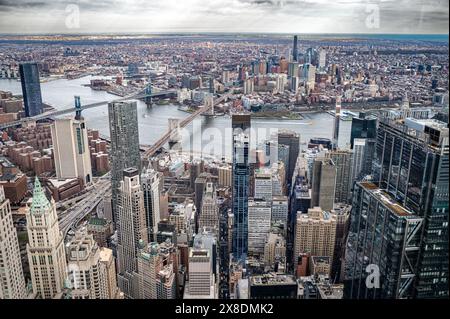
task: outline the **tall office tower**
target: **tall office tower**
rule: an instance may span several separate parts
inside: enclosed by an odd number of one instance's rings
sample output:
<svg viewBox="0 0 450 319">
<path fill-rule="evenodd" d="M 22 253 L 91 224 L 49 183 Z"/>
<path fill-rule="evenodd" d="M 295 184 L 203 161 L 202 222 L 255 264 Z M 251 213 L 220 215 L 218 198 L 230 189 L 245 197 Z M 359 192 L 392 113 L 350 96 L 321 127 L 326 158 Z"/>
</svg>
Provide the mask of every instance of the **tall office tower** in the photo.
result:
<svg viewBox="0 0 450 319">
<path fill-rule="evenodd" d="M 111 171 L 112 201 L 113 215 L 115 224 L 119 223 L 117 213 L 118 197 L 120 184 L 123 179 L 123 171 L 127 168 L 134 167 L 140 169 L 141 165 L 139 145 L 138 120 L 137 117 L 137 106 L 136 102 L 113 102 L 108 104 L 109 123 L 111 142 L 111 160 L 112 164 Z"/>
<path fill-rule="evenodd" d="M 218 250 L 217 240 L 218 236 L 208 228 L 204 228 L 202 231 L 195 235 L 193 242 L 193 247 L 199 249 L 208 249 L 210 253 L 211 259 L 211 266 L 212 272 L 214 276 L 214 279 L 216 282 L 218 278 L 217 273 Z"/>
<path fill-rule="evenodd" d="M 325 49 L 320 49 L 319 54 L 319 62 L 318 66 L 320 69 L 324 69 L 326 66 L 326 57 L 327 53 Z"/>
<path fill-rule="evenodd" d="M 335 116 L 333 132 L 333 149 L 337 149 L 338 148 L 339 132 L 340 119 L 341 111 L 341 97 L 339 96 L 336 97 Z"/>
<path fill-rule="evenodd" d="M 335 203 L 349 203 L 351 194 L 352 184 L 352 152 L 349 150 L 334 150 L 326 154 L 333 162 L 336 168 L 336 176 L 335 199 Z"/>
<path fill-rule="evenodd" d="M 337 223 L 335 215 L 329 212 L 324 211 L 319 207 L 315 207 L 310 209 L 309 209 L 307 214 L 297 214 L 294 251 L 294 264 L 297 265 L 298 257 L 303 253 L 308 253 L 312 256 L 329 257 L 331 265 L 332 263 L 334 253 L 336 234 L 336 227 Z"/>
<path fill-rule="evenodd" d="M 353 117 L 352 119 L 351 132 L 351 136 L 350 140 L 351 144 L 351 148 L 353 149 L 354 143 L 354 138 L 376 138 L 377 134 L 377 118 L 371 115 L 367 116 L 365 113 L 361 112 L 358 117 Z"/>
<path fill-rule="evenodd" d="M 291 185 L 293 175 L 299 153 L 300 143 L 300 135 L 294 131 L 288 130 L 280 130 L 278 133 L 278 145 L 285 145 L 289 147 L 289 164 L 286 168 L 286 181 L 289 186 Z"/>
<path fill-rule="evenodd" d="M 42 100 L 38 67 L 37 63 L 33 62 L 25 62 L 19 64 L 19 70 L 21 81 L 22 91 L 25 109 L 25 116 L 30 117 L 38 115 L 43 113 L 43 107 Z"/>
<path fill-rule="evenodd" d="M 294 77 L 292 77 L 290 83 L 290 90 L 296 94 L 298 93 L 298 89 L 300 82 L 300 80 L 298 76 Z"/>
<path fill-rule="evenodd" d="M 352 171 L 352 179 L 351 183 L 362 180 L 366 176 L 372 174 L 372 163 L 375 155 L 375 151 L 376 139 L 372 139 L 366 138 L 362 139 L 356 138 L 353 142 L 353 148 Z"/>
<path fill-rule="evenodd" d="M 195 190 L 195 182 L 197 178 L 203 172 L 204 168 L 204 160 L 192 159 L 189 171 L 190 181 L 190 186 L 192 190 Z"/>
<path fill-rule="evenodd" d="M 271 202 L 259 200 L 254 200 L 250 199 L 248 203 L 248 253 L 251 255 L 256 255 L 261 256 L 264 252 L 264 247 L 267 234 L 270 232 L 271 224 Z"/>
<path fill-rule="evenodd" d="M 147 239 L 148 235 L 146 227 L 145 213 L 143 193 L 141 188 L 138 169 L 134 168 L 128 168 L 123 171 L 123 181 L 120 183 L 117 209 L 118 217 L 117 229 L 118 235 L 117 255 L 118 257 L 118 281 L 120 290 L 123 292 L 126 298 L 137 298 L 138 294 L 138 289 L 134 283 L 135 273 L 137 270 L 137 255 L 141 246 L 147 244 Z"/>
<path fill-rule="evenodd" d="M 111 270 L 106 267 L 102 267 L 101 250 L 98 246 L 92 235 L 87 234 L 86 229 L 82 229 L 76 232 L 75 236 L 71 241 L 66 249 L 68 261 L 68 278 L 71 284 L 71 290 L 70 294 L 73 299 L 115 299 L 117 296 L 117 287 L 110 287 L 111 281 L 116 279 L 111 277 Z"/>
<path fill-rule="evenodd" d="M 344 275 L 344 297 L 355 299 L 382 299 L 413 298 L 420 269 L 420 261 L 424 257 L 420 247 L 421 239 L 424 229 L 425 220 L 399 204 L 386 192 L 369 182 L 357 182 L 353 194 L 353 206 L 351 214 L 351 222 L 345 256 Z M 433 249 L 433 257 L 428 267 L 433 267 L 433 263 L 440 263 L 448 265 L 448 260 L 438 260 L 440 251 Z M 375 270 L 381 275 L 373 281 L 366 277 Z M 367 285 L 367 279 L 372 284 L 379 283 L 378 287 Z M 448 285 L 442 285 L 442 289 L 448 289 Z M 429 268 L 422 268 L 424 272 Z M 438 287 L 440 282 L 435 282 L 435 283 Z M 425 291 L 427 295 L 432 291 Z M 431 275 L 436 278 L 436 273 Z M 441 241 L 447 241 L 447 237 Z"/>
<path fill-rule="evenodd" d="M 232 117 L 233 141 L 233 177 L 232 210 L 234 218 L 233 229 L 233 241 L 232 248 L 234 257 L 239 260 L 245 260 L 248 248 L 248 208 L 249 170 L 249 150 L 250 136 L 249 132 L 250 128 L 250 114 L 234 114 Z"/>
<path fill-rule="evenodd" d="M 246 94 L 250 94 L 254 92 L 254 78 L 252 77 L 248 77 L 244 82 L 243 93 Z"/>
<path fill-rule="evenodd" d="M 49 201 L 46 197 L 38 178 L 36 178 L 34 188 L 32 202 L 26 213 L 28 237 L 27 252 L 30 268 L 33 289 L 33 293 L 39 298 L 45 299 L 60 298 L 62 295 L 67 272 L 67 268 L 66 257 L 64 247 L 64 238 L 62 233 L 59 228 L 58 217 L 54 200 Z"/>
<path fill-rule="evenodd" d="M 271 223 L 274 224 L 278 224 L 283 226 L 284 231 L 288 230 L 287 229 L 288 218 L 289 206 L 288 197 L 286 196 L 275 196 L 273 197 L 272 206 L 272 210 Z"/>
<path fill-rule="evenodd" d="M 288 76 L 289 78 L 293 78 L 298 77 L 299 73 L 299 64 L 296 62 L 290 62 L 288 65 Z"/>
<path fill-rule="evenodd" d="M 353 206 L 345 204 L 336 204 L 331 212 L 336 218 L 336 238 L 334 251 L 334 255 L 332 260 L 331 269 L 331 277 L 334 282 L 340 282 L 343 280 L 342 271 L 342 265 L 344 262 L 345 252 L 345 248 L 348 234 L 350 217 L 350 212 Z"/>
<path fill-rule="evenodd" d="M 294 37 L 293 44 L 293 48 L 292 55 L 293 59 L 291 60 L 296 61 L 298 61 L 298 38 L 296 34 Z"/>
<path fill-rule="evenodd" d="M 218 234 L 219 226 L 219 210 L 217 202 L 217 197 L 215 188 L 213 183 L 210 182 L 206 184 L 202 202 L 202 206 L 201 213 L 199 219 L 199 231 L 206 227 L 214 229 L 215 233 Z"/>
<path fill-rule="evenodd" d="M 14 226 L 9 199 L 6 200 L 3 186 L 0 186 L 0 262 L 1 268 L 0 275 L 0 299 L 22 299 L 26 298 L 27 294 L 25 281 L 22 267 L 20 250 L 18 241 L 17 232 Z"/>
<path fill-rule="evenodd" d="M 318 206 L 327 211 L 333 209 L 334 199 L 335 201 L 336 179 L 336 166 L 331 159 L 323 158 L 316 158 L 313 163 L 312 179 L 311 183 L 312 195 L 312 202 L 311 204 L 313 207 Z"/>
<path fill-rule="evenodd" d="M 448 216 L 449 194 L 448 190 L 449 180 L 448 174 L 449 156 L 449 131 L 446 123 L 435 120 L 418 120 L 409 118 L 405 120 L 404 124 L 386 119 L 380 120 L 377 136 L 376 153 L 376 158 L 374 162 L 374 179 L 379 187 L 392 194 L 402 206 L 424 219 L 424 227 L 421 235 L 417 275 L 413 284 L 415 289 L 414 296 L 418 298 L 429 298 L 448 297 Z"/>
<path fill-rule="evenodd" d="M 195 205 L 199 213 L 200 214 L 201 214 L 202 202 L 204 191 L 207 183 L 211 181 L 211 175 L 210 173 L 202 172 L 195 180 L 194 192 L 195 200 Z"/>
<path fill-rule="evenodd" d="M 254 198 L 258 200 L 271 201 L 272 199 L 273 194 L 272 187 L 272 172 L 269 170 L 264 169 L 260 169 L 255 171 L 254 176 Z"/>
<path fill-rule="evenodd" d="M 82 180 L 85 185 L 91 182 L 92 178 L 92 172 L 87 130 L 83 119 L 75 120 L 68 118 L 63 119 L 56 119 L 51 126 L 51 131 L 54 154 L 55 168 L 58 179 L 65 179 L 78 178 Z"/>
<path fill-rule="evenodd" d="M 160 179 L 158 173 L 154 169 L 148 168 L 142 171 L 141 177 L 141 181 L 143 193 L 144 201 L 145 214 L 147 233 L 148 231 L 147 241 L 149 242 L 156 241 L 156 235 L 158 231 L 158 224 L 160 220 L 160 195 L 161 191 L 160 186 Z"/>
<path fill-rule="evenodd" d="M 188 281 L 185 288 L 184 299 L 203 298 L 215 299 L 215 292 L 214 277 L 212 272 L 211 261 L 212 257 L 208 249 L 190 248 L 189 253 Z"/>
<path fill-rule="evenodd" d="M 117 278 L 115 258 L 112 250 L 101 246 L 100 251 L 100 273 L 102 277 L 103 289 L 106 291 L 107 299 L 123 299 L 123 293 L 119 289 L 117 283 Z"/>
</svg>

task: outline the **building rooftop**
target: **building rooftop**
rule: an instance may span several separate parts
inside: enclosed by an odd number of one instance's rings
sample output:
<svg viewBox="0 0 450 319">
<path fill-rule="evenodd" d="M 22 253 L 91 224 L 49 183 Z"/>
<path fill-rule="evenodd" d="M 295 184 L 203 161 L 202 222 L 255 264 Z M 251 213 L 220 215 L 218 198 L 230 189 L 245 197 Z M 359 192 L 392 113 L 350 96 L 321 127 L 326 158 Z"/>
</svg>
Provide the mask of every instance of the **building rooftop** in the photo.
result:
<svg viewBox="0 0 450 319">
<path fill-rule="evenodd" d="M 282 285 L 287 285 L 296 284 L 296 280 L 295 280 L 294 276 L 286 275 L 282 274 L 268 273 L 270 274 L 266 274 L 254 276 L 251 277 L 250 280 L 251 285 L 255 286 L 259 286 Z"/>
</svg>

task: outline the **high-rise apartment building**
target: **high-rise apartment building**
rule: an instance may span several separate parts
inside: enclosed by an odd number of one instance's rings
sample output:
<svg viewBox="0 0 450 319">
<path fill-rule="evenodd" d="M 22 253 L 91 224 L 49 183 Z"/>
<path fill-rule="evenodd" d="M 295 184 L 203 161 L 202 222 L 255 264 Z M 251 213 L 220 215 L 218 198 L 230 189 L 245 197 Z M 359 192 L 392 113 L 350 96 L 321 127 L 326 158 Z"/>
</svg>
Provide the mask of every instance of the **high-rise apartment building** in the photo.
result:
<svg viewBox="0 0 450 319">
<path fill-rule="evenodd" d="M 141 188 L 138 169 L 134 168 L 128 168 L 123 171 L 123 180 L 120 184 L 117 210 L 118 216 L 117 230 L 118 236 L 117 254 L 118 256 L 118 281 L 120 290 L 123 292 L 126 298 L 137 298 L 138 294 L 138 290 L 135 284 L 135 273 L 137 270 L 137 256 L 142 245 L 146 245 L 148 235 L 146 227 L 143 192 Z"/>
<path fill-rule="evenodd" d="M 19 70 L 21 81 L 23 100 L 24 98 L 25 114 L 26 117 L 30 117 L 38 115 L 43 113 L 43 108 L 41 92 L 39 75 L 39 71 L 37 63 L 33 62 L 25 62 L 19 64 Z"/>
<path fill-rule="evenodd" d="M 449 294 L 448 279 L 448 250 L 449 176 L 449 131 L 446 123 L 435 120 L 418 120 L 410 118 L 405 120 L 395 120 L 381 119 L 378 127 L 373 179 L 377 186 L 389 193 L 405 209 L 424 219 L 424 225 L 421 233 L 416 274 L 413 285 L 414 289 L 413 296 L 417 298 L 447 298 Z"/>
<path fill-rule="evenodd" d="M 22 299 L 26 298 L 27 294 L 26 286 L 22 266 L 19 244 L 16 230 L 14 226 L 9 199 L 6 200 L 3 186 L 0 186 L 0 299 Z"/>
<path fill-rule="evenodd" d="M 138 120 L 137 117 L 137 106 L 136 102 L 123 101 L 125 102 L 113 102 L 108 104 L 108 110 L 111 145 L 111 160 L 112 164 L 111 169 L 112 203 L 114 223 L 118 223 L 117 204 L 117 200 L 120 184 L 123 178 L 123 173 L 124 169 L 132 167 L 136 168 L 140 170 L 141 164 L 139 145 Z"/>
<path fill-rule="evenodd" d="M 46 299 L 59 298 L 62 296 L 65 281 L 67 273 L 67 266 L 63 235 L 59 228 L 58 217 L 54 200 L 49 201 L 46 196 L 42 188 L 38 178 L 36 178 L 35 182 L 31 207 L 28 207 L 26 215 L 28 236 L 29 241 L 27 245 L 27 251 L 32 282 L 33 292 L 38 298 Z"/>
<path fill-rule="evenodd" d="M 239 260 L 245 258 L 248 248 L 248 202 L 249 180 L 250 173 L 249 170 L 249 150 L 250 138 L 249 134 L 250 126 L 250 114 L 235 114 L 232 116 L 233 142 L 233 176 L 232 211 L 234 216 L 233 233 L 233 241 L 232 248 L 234 257 Z"/>
<path fill-rule="evenodd" d="M 56 119 L 51 126 L 51 130 L 56 174 L 58 179 L 65 179 L 78 178 L 82 180 L 85 185 L 92 181 L 92 172 L 87 130 L 83 119 L 77 120 L 69 118 L 62 118 L 60 119 Z"/>
<path fill-rule="evenodd" d="M 148 168 L 142 171 L 141 178 L 142 189 L 143 191 L 145 214 L 146 224 L 148 235 L 147 239 L 149 243 L 150 242 L 156 241 L 156 235 L 158 231 L 158 224 L 160 220 L 160 192 L 161 194 L 160 179 L 158 173 L 154 169 Z"/>
<path fill-rule="evenodd" d="M 324 158 L 320 157 L 315 159 L 313 163 L 312 177 L 311 184 L 312 193 L 311 206 L 315 207 L 316 206 L 320 207 L 324 210 L 328 211 L 332 209 L 334 204 L 335 199 L 336 179 L 336 166 L 331 159 Z"/>
<path fill-rule="evenodd" d="M 294 264 L 297 265 L 298 257 L 304 253 L 309 253 L 311 256 L 330 257 L 330 263 L 331 265 L 334 253 L 336 233 L 336 218 L 334 214 L 323 210 L 319 207 L 315 207 L 310 209 L 309 209 L 307 214 L 297 214 L 294 251 Z"/>
</svg>

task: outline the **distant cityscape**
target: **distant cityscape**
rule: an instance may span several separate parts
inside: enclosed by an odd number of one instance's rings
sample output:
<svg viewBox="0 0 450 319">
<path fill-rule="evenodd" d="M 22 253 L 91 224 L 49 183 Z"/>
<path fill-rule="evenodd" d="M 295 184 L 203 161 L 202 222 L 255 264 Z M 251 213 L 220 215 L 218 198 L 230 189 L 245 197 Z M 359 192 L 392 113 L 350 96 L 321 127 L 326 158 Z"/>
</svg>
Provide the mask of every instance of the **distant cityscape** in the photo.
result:
<svg viewBox="0 0 450 319">
<path fill-rule="evenodd" d="M 449 57 L 448 40 L 424 35 L 272 35 L 212 33 L 208 34 L 0 36 L 0 299 L 433 299 L 449 297 L 448 253 L 449 173 L 448 85 Z"/>
</svg>

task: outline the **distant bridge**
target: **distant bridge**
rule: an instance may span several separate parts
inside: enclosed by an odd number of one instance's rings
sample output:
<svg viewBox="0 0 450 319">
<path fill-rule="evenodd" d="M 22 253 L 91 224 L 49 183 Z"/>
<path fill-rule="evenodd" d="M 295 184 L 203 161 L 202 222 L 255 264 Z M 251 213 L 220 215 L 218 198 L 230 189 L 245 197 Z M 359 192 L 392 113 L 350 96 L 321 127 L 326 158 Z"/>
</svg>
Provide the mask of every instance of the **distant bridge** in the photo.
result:
<svg viewBox="0 0 450 319">
<path fill-rule="evenodd" d="M 221 103 L 233 94 L 233 89 L 229 92 L 216 99 L 213 104 L 201 107 L 193 113 L 186 118 L 181 121 L 179 125 L 180 128 L 184 128 L 186 126 L 197 116 L 207 112 L 213 107 Z M 174 130 L 179 129 L 177 128 L 170 129 L 157 141 L 146 151 L 144 153 L 144 158 L 152 157 L 161 147 L 169 141 L 171 135 Z"/>
<path fill-rule="evenodd" d="M 32 117 L 23 118 L 23 119 L 6 123 L 0 124 L 0 130 L 2 130 L 11 127 L 17 127 L 22 125 L 28 122 L 36 121 L 73 113 L 87 109 L 94 108 L 106 104 L 113 102 L 118 102 L 133 99 L 141 99 L 151 97 L 156 97 L 170 95 L 176 95 L 176 90 L 165 90 L 154 92 L 150 94 L 146 94 L 145 89 L 135 93 L 131 94 L 124 97 L 109 101 L 105 101 L 95 102 L 90 104 L 82 105 L 79 107 L 67 108 L 67 109 L 48 112 L 43 113 Z"/>
</svg>

